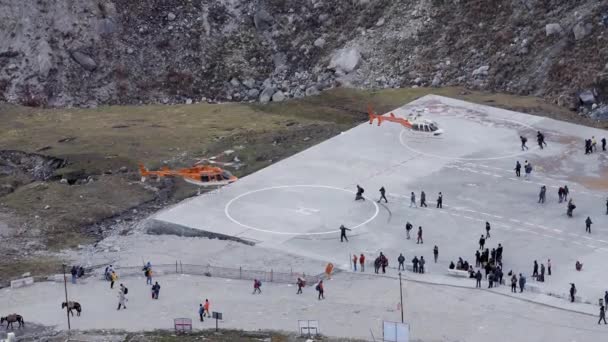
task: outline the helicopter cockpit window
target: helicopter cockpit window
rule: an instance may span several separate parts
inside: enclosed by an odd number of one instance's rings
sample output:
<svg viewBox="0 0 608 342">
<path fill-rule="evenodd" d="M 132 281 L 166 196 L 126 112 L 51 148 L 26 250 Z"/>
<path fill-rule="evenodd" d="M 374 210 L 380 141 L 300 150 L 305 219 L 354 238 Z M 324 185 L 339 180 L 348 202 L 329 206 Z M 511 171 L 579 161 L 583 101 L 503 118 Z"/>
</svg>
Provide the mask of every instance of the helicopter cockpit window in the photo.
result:
<svg viewBox="0 0 608 342">
<path fill-rule="evenodd" d="M 413 127 L 413 129 L 417 131 L 420 130 L 419 125 L 418 124 L 414 124 Z"/>
<path fill-rule="evenodd" d="M 437 131 L 438 128 L 437 127 L 435 124 L 430 124 L 429 127 L 431 131 Z"/>
<path fill-rule="evenodd" d="M 225 171 L 223 172 L 222 173 L 222 178 L 226 180 L 229 180 L 231 176 L 231 174 L 229 172 Z"/>
<path fill-rule="evenodd" d="M 429 126 L 428 125 L 424 125 L 424 130 L 427 132 L 431 131 L 429 130 Z"/>
<path fill-rule="evenodd" d="M 202 175 L 201 177 L 201 181 L 204 182 L 208 182 L 209 180 L 209 179 L 208 175 Z"/>
</svg>

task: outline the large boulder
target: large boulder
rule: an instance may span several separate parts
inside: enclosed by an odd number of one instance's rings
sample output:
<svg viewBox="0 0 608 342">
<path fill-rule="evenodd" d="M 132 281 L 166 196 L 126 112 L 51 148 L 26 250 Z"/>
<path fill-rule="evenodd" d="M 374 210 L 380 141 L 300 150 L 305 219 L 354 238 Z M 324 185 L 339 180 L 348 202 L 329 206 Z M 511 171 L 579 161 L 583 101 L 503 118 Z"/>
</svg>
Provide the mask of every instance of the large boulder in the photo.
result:
<svg viewBox="0 0 608 342">
<path fill-rule="evenodd" d="M 335 52 L 332 56 L 330 63 L 328 67 L 335 70 L 339 74 L 345 75 L 355 70 L 359 66 L 361 59 L 361 55 L 357 48 L 351 47 L 353 48 L 347 48 L 341 49 Z"/>
<path fill-rule="evenodd" d="M 70 52 L 71 57 L 77 62 L 80 66 L 89 71 L 94 71 L 97 67 L 97 65 L 94 59 L 88 55 L 79 51 L 74 50 Z"/>
<path fill-rule="evenodd" d="M 256 29 L 261 30 L 259 31 L 264 31 L 270 28 L 272 25 L 274 21 L 273 17 L 266 11 L 264 10 L 260 10 L 255 13 L 253 18 Z"/>
<path fill-rule="evenodd" d="M 488 65 L 484 65 L 474 70 L 472 73 L 473 76 L 487 76 L 490 68 Z"/>
<path fill-rule="evenodd" d="M 580 40 L 584 38 L 591 33 L 593 28 L 591 23 L 578 22 L 572 29 L 573 35 L 574 33 L 575 40 Z"/>
<path fill-rule="evenodd" d="M 284 93 L 281 91 L 277 91 L 274 95 L 273 93 L 272 100 L 274 102 L 280 102 L 284 101 L 286 97 Z"/>
<path fill-rule="evenodd" d="M 590 90 L 586 90 L 579 93 L 579 99 L 583 105 L 591 106 L 592 105 L 597 102 L 594 93 Z"/>
<path fill-rule="evenodd" d="M 267 103 L 271 100 L 273 96 L 276 92 L 276 88 L 274 87 L 267 87 L 265 88 L 264 88 L 260 95 L 259 100 L 262 103 Z"/>
<path fill-rule="evenodd" d="M 563 30 L 560 24 L 556 23 L 550 23 L 545 26 L 546 34 L 546 36 L 557 35 L 561 35 L 563 34 Z"/>
</svg>

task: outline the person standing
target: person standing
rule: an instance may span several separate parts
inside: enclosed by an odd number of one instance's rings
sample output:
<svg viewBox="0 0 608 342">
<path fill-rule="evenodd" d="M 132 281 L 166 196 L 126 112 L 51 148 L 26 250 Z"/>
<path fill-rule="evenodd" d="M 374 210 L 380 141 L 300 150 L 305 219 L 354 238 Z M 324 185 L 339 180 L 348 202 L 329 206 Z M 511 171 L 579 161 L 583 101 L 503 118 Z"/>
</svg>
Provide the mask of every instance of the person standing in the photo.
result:
<svg viewBox="0 0 608 342">
<path fill-rule="evenodd" d="M 423 274 L 425 269 L 424 268 L 425 264 L 425 260 L 423 256 L 421 256 L 419 260 L 419 273 Z"/>
<path fill-rule="evenodd" d="M 424 191 L 421 191 L 420 200 L 420 207 L 427 207 L 426 200 L 426 195 Z"/>
<path fill-rule="evenodd" d="M 210 303 L 208 299 L 205 299 L 204 308 L 204 316 L 211 317 L 210 308 Z"/>
<path fill-rule="evenodd" d="M 418 273 L 418 265 L 419 261 L 417 257 L 416 256 L 412 259 L 413 271 L 414 273 Z"/>
<path fill-rule="evenodd" d="M 410 239 L 410 233 L 413 228 L 413 225 L 408 221 L 406 224 L 405 228 L 406 230 L 406 238 L 409 239 Z M 607 205 L 608 207 L 608 204 Z"/>
<path fill-rule="evenodd" d="M 152 287 L 152 298 L 158 300 L 160 288 L 161 288 L 157 281 Z"/>
<path fill-rule="evenodd" d="M 384 198 L 385 203 L 388 203 L 388 201 L 385 195 L 386 190 L 383 186 L 379 189 L 380 195 L 380 199 L 376 202 L 380 203 Z"/>
<path fill-rule="evenodd" d="M 544 282 L 545 268 L 544 264 L 541 263 L 540 270 L 540 281 L 543 282 Z"/>
<path fill-rule="evenodd" d="M 575 298 L 576 294 L 577 291 L 574 283 L 571 283 L 571 286 L 569 291 L 570 295 L 570 298 L 571 302 L 575 302 Z"/>
<path fill-rule="evenodd" d="M 563 191 L 564 197 L 565 202 L 567 200 L 568 200 L 569 189 L 568 188 L 566 184 L 564 187 L 564 193 Z"/>
<path fill-rule="evenodd" d="M 414 192 L 411 192 L 410 201 L 410 206 L 409 204 L 410 209 L 412 207 L 417 207 L 416 202 L 416 198 Z"/>
<path fill-rule="evenodd" d="M 386 272 L 386 267 L 388 267 L 388 260 L 385 255 L 384 256 L 382 252 L 380 252 L 380 259 L 381 265 L 380 265 L 382 269 L 382 273 L 385 274 Z"/>
<path fill-rule="evenodd" d="M 484 249 L 485 241 L 484 235 L 481 235 L 480 239 L 479 240 L 479 244 L 480 248 L 478 249 L 482 250 Z"/>
<path fill-rule="evenodd" d="M 517 278 L 515 274 L 513 274 L 511 280 L 511 292 L 513 293 L 517 293 Z"/>
<path fill-rule="evenodd" d="M 489 222 L 487 220 L 485 224 L 486 234 L 486 239 L 489 238 L 490 238 L 490 231 L 491 227 Z"/>
<path fill-rule="evenodd" d="M 539 194 L 539 198 L 538 203 L 544 204 L 545 200 L 546 191 L 546 187 L 543 185 L 540 190 Z"/>
<path fill-rule="evenodd" d="M 592 136 L 592 141 L 591 145 L 593 152 L 596 152 L 597 150 L 597 142 L 594 136 Z"/>
<path fill-rule="evenodd" d="M 605 314 L 605 309 L 604 305 L 601 305 L 600 308 L 600 310 L 598 323 L 599 325 L 602 320 L 604 321 L 604 324 L 608 324 L 606 321 Z"/>
<path fill-rule="evenodd" d="M 604 300 L 604 304 L 607 305 L 608 305 L 607 302 L 608 304 L 608 291 L 605 291 Z"/>
<path fill-rule="evenodd" d="M 536 260 L 534 260 L 534 263 L 532 277 L 536 279 L 537 279 L 538 275 L 538 264 Z"/>
<path fill-rule="evenodd" d="M 547 266 L 547 272 L 548 276 L 551 276 L 551 259 L 548 259 Z"/>
<path fill-rule="evenodd" d="M 353 260 L 353 269 L 355 273 L 357 270 L 357 264 L 358 258 L 356 254 L 354 254 L 353 257 L 352 262 Z"/>
<path fill-rule="evenodd" d="M 342 224 L 339 228 L 341 232 L 340 240 L 342 243 L 345 239 L 347 243 L 348 241 L 348 237 L 347 239 L 346 233 L 347 229 L 349 231 L 352 229 L 347 228 L 343 225 Z"/>
<path fill-rule="evenodd" d="M 602 146 L 602 151 L 606 151 L 606 138 L 602 138 L 601 140 Z"/>
<path fill-rule="evenodd" d="M 532 165 L 526 160 L 524 165 L 525 177 L 527 180 L 530 176 L 532 171 Z"/>
<path fill-rule="evenodd" d="M 70 272 L 71 274 L 71 280 L 72 284 L 76 284 L 77 275 L 78 271 L 77 272 L 77 268 L 74 264 L 74 267 L 73 265 Z"/>
<path fill-rule="evenodd" d="M 438 251 L 438 247 L 439 246 L 435 245 L 433 251 L 434 258 L 434 262 L 437 263 L 439 250 Z"/>
<path fill-rule="evenodd" d="M 587 217 L 586 222 L 585 220 L 586 226 L 586 232 L 590 234 L 591 232 L 591 226 L 592 222 L 590 218 L 591 217 Z"/>
<path fill-rule="evenodd" d="M 423 244 L 423 239 L 422 234 L 423 236 L 422 228 L 420 225 L 418 230 L 417 237 L 417 244 Z"/>
<path fill-rule="evenodd" d="M 144 266 L 144 274 L 146 278 L 146 285 L 152 285 L 152 271 L 151 267 L 148 262 L 148 265 Z"/>
<path fill-rule="evenodd" d="M 481 288 L 481 284 L 482 276 L 480 269 L 479 271 L 478 269 L 475 275 L 476 283 L 476 288 Z"/>
<path fill-rule="evenodd" d="M 520 174 L 521 170 L 521 166 L 522 167 L 519 161 L 516 161 L 515 172 L 517 177 L 520 177 L 521 173 Z"/>
<path fill-rule="evenodd" d="M 437 205 L 436 207 L 438 208 L 442 208 L 442 202 L 443 196 L 441 192 L 439 192 L 437 200 Z"/>
<path fill-rule="evenodd" d="M 525 150 L 523 149 L 528 150 L 528 147 L 526 146 L 527 138 L 523 136 L 520 136 L 521 146 L 521 150 L 523 151 Z"/>
<path fill-rule="evenodd" d="M 481 255 L 478 249 L 475 254 L 475 257 L 476 267 L 480 267 L 481 265 Z"/>
<path fill-rule="evenodd" d="M 400 252 L 400 256 L 398 258 L 398 270 L 405 270 L 404 265 L 405 258 Z"/>
<path fill-rule="evenodd" d="M 204 322 L 204 317 L 203 319 L 204 311 L 203 304 L 199 304 L 199 308 L 198 311 L 199 317 L 201 322 Z"/>
<path fill-rule="evenodd" d="M 364 272 L 365 261 L 365 257 L 363 253 L 361 253 L 359 259 L 360 266 L 361 272 Z"/>
<path fill-rule="evenodd" d="M 318 300 L 324 299 L 324 291 L 323 280 L 320 280 L 316 287 L 316 289 L 318 292 Z"/>
<path fill-rule="evenodd" d="M 522 293 L 525 288 L 526 280 L 526 278 L 520 272 L 519 277 L 519 281 L 520 293 Z"/>
<path fill-rule="evenodd" d="M 503 247 L 500 242 L 496 250 L 496 258 L 498 263 L 502 263 L 503 249 Z"/>
</svg>

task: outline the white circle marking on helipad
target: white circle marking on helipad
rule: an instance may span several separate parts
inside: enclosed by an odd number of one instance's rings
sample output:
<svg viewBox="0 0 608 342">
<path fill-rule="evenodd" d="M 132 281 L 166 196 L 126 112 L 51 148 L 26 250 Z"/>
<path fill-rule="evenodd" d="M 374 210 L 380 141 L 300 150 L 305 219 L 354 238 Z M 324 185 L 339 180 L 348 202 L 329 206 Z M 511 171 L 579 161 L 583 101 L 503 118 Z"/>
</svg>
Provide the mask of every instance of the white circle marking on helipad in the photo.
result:
<svg viewBox="0 0 608 342">
<path fill-rule="evenodd" d="M 289 188 L 319 188 L 343 191 L 351 194 L 355 194 L 355 192 L 341 188 L 323 185 L 285 185 L 281 186 L 268 187 L 246 192 L 235 197 L 227 203 L 224 210 L 226 217 L 234 223 L 242 227 L 266 233 L 285 235 L 303 236 L 304 235 L 320 235 L 337 233 L 341 230 L 335 230 L 323 232 L 305 233 L 296 233 L 275 231 L 256 227 L 245 224 L 237 220 L 230 215 L 230 206 L 236 201 L 242 198 L 255 193 L 271 190 Z M 375 206 L 375 211 L 373 215 L 365 221 L 355 226 L 348 228 L 354 230 L 374 220 L 379 215 L 379 206 L 373 201 L 369 201 Z"/>
</svg>

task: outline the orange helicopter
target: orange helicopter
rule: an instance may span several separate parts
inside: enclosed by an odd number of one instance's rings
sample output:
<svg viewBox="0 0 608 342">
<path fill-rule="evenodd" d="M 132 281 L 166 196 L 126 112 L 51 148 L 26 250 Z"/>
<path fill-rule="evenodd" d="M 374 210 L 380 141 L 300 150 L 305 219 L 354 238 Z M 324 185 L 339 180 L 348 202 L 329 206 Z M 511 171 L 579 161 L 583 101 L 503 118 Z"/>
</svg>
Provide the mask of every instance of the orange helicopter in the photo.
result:
<svg viewBox="0 0 608 342">
<path fill-rule="evenodd" d="M 218 167 L 212 166 L 206 166 L 196 165 L 192 167 L 173 170 L 165 166 L 158 171 L 149 171 L 143 164 L 139 164 L 140 173 L 142 177 L 142 182 L 145 181 L 146 177 L 152 175 L 160 177 L 180 177 L 189 183 L 204 187 L 207 186 L 217 186 L 226 185 L 235 182 L 238 178 L 230 173 L 230 172 Z"/>
</svg>

